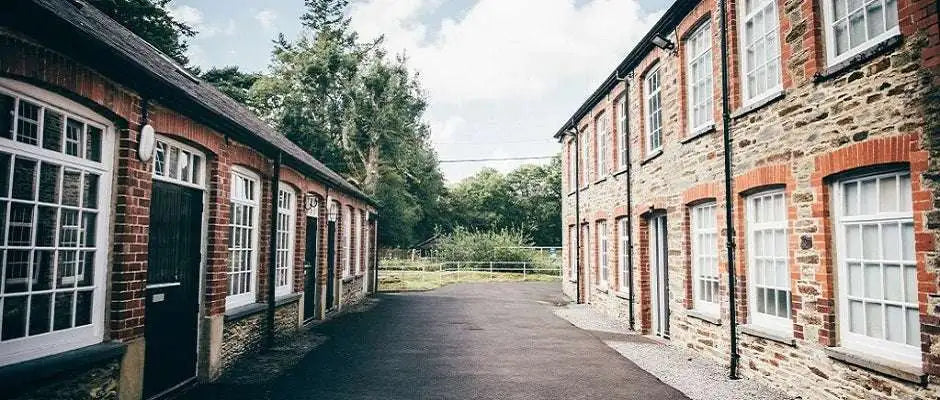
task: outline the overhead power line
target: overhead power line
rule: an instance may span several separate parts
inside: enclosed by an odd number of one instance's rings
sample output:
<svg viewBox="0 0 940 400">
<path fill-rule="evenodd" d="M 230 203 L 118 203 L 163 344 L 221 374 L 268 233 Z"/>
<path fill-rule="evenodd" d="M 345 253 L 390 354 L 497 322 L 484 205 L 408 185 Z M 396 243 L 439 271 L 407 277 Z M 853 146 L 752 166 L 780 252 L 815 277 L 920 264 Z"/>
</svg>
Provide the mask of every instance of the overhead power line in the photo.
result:
<svg viewBox="0 0 940 400">
<path fill-rule="evenodd" d="M 531 160 L 550 159 L 556 156 L 554 154 L 549 156 L 539 156 L 517 157 L 495 158 L 466 159 L 442 160 L 438 163 L 465 163 L 478 162 L 501 161 L 522 161 Z"/>
</svg>

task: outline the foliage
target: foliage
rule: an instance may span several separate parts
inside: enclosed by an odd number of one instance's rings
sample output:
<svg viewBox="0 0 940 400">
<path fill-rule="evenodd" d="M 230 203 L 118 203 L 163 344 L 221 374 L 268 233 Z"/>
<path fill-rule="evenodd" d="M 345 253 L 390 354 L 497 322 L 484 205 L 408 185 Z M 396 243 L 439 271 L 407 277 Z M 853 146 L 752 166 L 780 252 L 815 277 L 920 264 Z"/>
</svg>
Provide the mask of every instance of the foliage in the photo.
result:
<svg viewBox="0 0 940 400">
<path fill-rule="evenodd" d="M 89 3 L 139 36 L 176 61 L 181 65 L 185 66 L 190 62 L 185 54 L 188 48 L 187 39 L 191 38 L 197 33 L 193 28 L 174 18 L 168 13 L 167 6 L 171 0 L 88 0 Z"/>
<path fill-rule="evenodd" d="M 251 72 L 241 72 L 237 66 L 227 66 L 223 67 L 214 67 L 200 74 L 201 78 L 217 87 L 221 91 L 242 104 L 249 104 L 249 92 L 254 83 L 261 77 L 261 73 Z"/>
<path fill-rule="evenodd" d="M 500 230 L 475 231 L 460 227 L 455 229 L 452 233 L 439 237 L 437 248 L 437 259 L 441 261 L 512 262 L 533 262 L 533 254 L 530 250 L 519 248 L 531 246 L 529 239 L 520 232 L 507 229 Z"/>
<path fill-rule="evenodd" d="M 308 31 L 293 43 L 282 36 L 276 43 L 270 73 L 263 76 L 251 87 L 249 105 L 297 144 L 329 167 L 342 174 L 377 201 L 382 220 L 379 226 L 379 240 L 386 245 L 406 246 L 430 233 L 439 220 L 440 202 L 444 187 L 436 156 L 430 145 L 428 128 L 422 119 L 426 103 L 416 75 L 411 73 L 403 56 L 389 58 L 381 47 L 382 39 L 364 42 L 350 28 L 345 14 L 347 0 L 306 0 L 307 11 L 301 19 Z"/>
<path fill-rule="evenodd" d="M 529 236 L 536 245 L 545 246 L 558 246 L 561 242 L 561 195 L 560 158 L 556 157 L 548 165 L 525 165 L 505 175 L 493 169 L 485 169 L 451 187 L 447 199 L 447 207 L 453 222 L 452 227 L 465 227 L 475 230 L 495 230 L 516 229 Z"/>
</svg>

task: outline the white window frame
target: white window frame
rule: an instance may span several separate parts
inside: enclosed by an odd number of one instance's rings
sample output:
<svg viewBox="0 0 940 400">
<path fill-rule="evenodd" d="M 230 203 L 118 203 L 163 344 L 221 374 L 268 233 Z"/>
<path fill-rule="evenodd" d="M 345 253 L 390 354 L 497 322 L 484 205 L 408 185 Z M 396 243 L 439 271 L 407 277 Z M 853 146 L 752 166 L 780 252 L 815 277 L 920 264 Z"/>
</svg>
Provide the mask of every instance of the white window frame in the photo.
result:
<svg viewBox="0 0 940 400">
<path fill-rule="evenodd" d="M 660 66 L 656 65 L 645 75 L 643 87 L 644 95 L 644 114 L 646 139 L 645 144 L 646 155 L 648 156 L 657 151 L 661 150 L 663 146 L 662 123 L 662 106 L 661 87 Z M 658 139 L 658 145 L 654 148 L 652 142 L 654 137 Z M 655 96 L 656 111 L 654 112 L 652 105 Z M 655 79 L 655 89 L 651 89 L 651 82 Z M 654 117 L 657 124 L 656 130 L 653 128 Z"/>
<path fill-rule="evenodd" d="M 747 106 L 755 104 L 774 96 L 782 91 L 782 74 L 781 49 L 779 25 L 779 14 L 777 0 L 754 0 L 755 4 L 759 2 L 750 13 L 746 13 L 743 2 L 739 2 L 738 10 L 740 16 L 738 25 L 739 43 L 740 74 L 742 105 Z M 757 60 L 759 66 L 749 65 L 747 55 L 747 48 L 745 28 L 748 22 L 754 20 L 757 16 L 761 16 L 764 26 L 757 35 L 761 37 L 752 43 L 761 45 L 765 55 L 763 60 Z M 750 86 L 748 77 L 751 72 L 758 74 L 763 68 L 765 78 L 770 65 L 775 67 L 776 74 L 775 85 L 770 85 L 762 92 L 749 96 Z M 767 32 L 766 24 L 769 6 L 772 17 L 773 25 Z M 773 41 L 777 45 L 772 49 L 768 49 L 768 39 L 773 35 Z M 772 57 L 766 56 L 772 53 Z"/>
<path fill-rule="evenodd" d="M 226 303 L 227 309 L 254 303 L 257 297 L 257 284 L 258 276 L 260 223 L 259 219 L 261 190 L 261 180 L 259 175 L 248 169 L 240 166 L 231 166 L 230 202 L 240 206 L 250 207 L 253 223 L 250 227 L 251 231 L 249 239 L 250 248 L 234 248 L 230 245 L 228 249 L 229 265 L 227 272 L 228 281 Z M 231 261 L 234 251 L 245 251 L 246 249 L 251 253 L 247 260 L 250 264 L 249 269 L 248 291 L 231 295 Z M 236 198 L 236 192 L 235 188 L 237 179 L 247 179 L 253 182 L 253 200 L 241 198 Z M 234 215 L 230 215 L 229 227 L 229 236 L 233 234 L 232 230 L 236 228 Z"/>
<path fill-rule="evenodd" d="M 579 159 L 576 146 L 576 139 L 571 139 L 568 143 L 568 184 L 569 192 L 573 192 L 577 190 L 578 177 L 577 176 L 577 164 Z"/>
<path fill-rule="evenodd" d="M 363 234 L 362 215 L 360 210 L 353 208 L 353 215 L 355 216 L 353 229 L 356 234 L 355 246 L 354 244 L 355 250 L 353 254 L 354 260 L 354 269 L 357 274 L 363 274 L 362 255 L 362 244 Z"/>
<path fill-rule="evenodd" d="M 282 181 L 278 184 L 277 218 L 276 237 L 276 253 L 275 296 L 283 296 L 293 292 L 293 278 L 296 231 L 296 221 L 297 193 L 290 184 Z M 285 283 L 281 283 L 281 273 L 286 274 Z"/>
<path fill-rule="evenodd" d="M 752 194 L 746 198 L 746 230 L 748 278 L 748 306 L 750 323 L 761 328 L 781 333 L 787 336 L 792 335 L 792 294 L 789 259 L 789 251 L 788 212 L 785 193 L 784 189 L 774 189 Z M 765 277 L 769 272 L 764 268 L 766 261 L 774 264 L 773 271 L 775 279 L 780 280 L 778 264 L 782 262 L 786 271 L 784 284 L 767 285 L 763 284 L 759 286 L 765 290 L 786 291 L 786 318 L 767 313 L 758 312 L 759 308 L 757 303 L 758 275 Z M 765 236 L 771 232 L 773 246 L 777 246 L 777 236 L 783 230 L 784 254 L 768 254 L 768 250 L 776 250 L 758 246 L 757 235 Z M 770 216 L 772 220 L 758 221 L 756 201 L 767 203 L 768 199 L 772 201 L 771 207 L 776 207 L 778 198 L 783 210 L 771 210 L 779 215 Z M 775 310 L 779 303 L 775 300 L 774 304 Z"/>
<path fill-rule="evenodd" d="M 343 206 L 343 230 L 344 234 L 343 243 L 343 263 L 344 261 L 343 278 L 353 276 L 351 249 L 352 249 L 352 213 L 353 215 L 352 207 L 347 205 L 348 206 Z"/>
<path fill-rule="evenodd" d="M 629 143 L 627 109 L 627 95 L 625 94 L 619 97 L 616 108 L 618 124 L 618 130 L 617 135 L 618 141 L 619 158 L 618 162 L 620 170 L 625 170 L 627 167 L 627 155 Z"/>
<path fill-rule="evenodd" d="M 154 179 L 192 188 L 204 190 L 206 186 L 205 178 L 206 158 L 204 153 L 194 147 L 163 136 L 157 136 L 151 162 L 153 166 L 151 175 Z M 168 156 L 175 150 L 179 156 L 173 176 L 169 173 Z M 187 160 L 185 164 L 190 166 L 184 175 L 183 159 Z M 193 169 L 192 164 L 199 164 Z"/>
<path fill-rule="evenodd" d="M 598 146 L 598 153 L 596 159 L 596 178 L 599 179 L 606 177 L 608 170 L 608 157 L 610 142 L 610 131 L 609 114 L 605 112 L 595 120 L 595 133 Z"/>
<path fill-rule="evenodd" d="M 625 290 L 629 288 L 630 284 L 628 280 L 629 272 L 628 258 L 630 250 L 628 218 L 623 216 L 617 223 L 619 227 L 619 246 L 618 259 L 620 275 L 619 280 L 621 289 Z"/>
<path fill-rule="evenodd" d="M 686 57 L 686 76 L 687 106 L 686 113 L 688 124 L 688 133 L 694 134 L 709 128 L 714 125 L 714 117 L 713 113 L 714 107 L 714 88 L 712 74 L 712 48 L 711 25 L 710 20 L 706 20 L 691 33 L 685 41 Z M 695 91 L 697 85 L 701 85 L 704 92 L 703 104 L 698 103 Z M 693 53 L 695 41 L 702 40 L 708 45 L 697 53 Z M 696 122 L 696 112 L 697 108 L 704 108 L 704 120 Z M 700 76 L 696 75 L 699 65 L 703 66 L 705 71 Z"/>
<path fill-rule="evenodd" d="M 569 243 L 568 247 L 569 255 L 569 266 L 568 275 L 570 280 L 575 280 L 576 276 L 577 250 L 577 229 L 578 229 L 576 225 L 571 225 L 568 230 L 569 238 L 568 237 Z"/>
<path fill-rule="evenodd" d="M 605 220 L 597 223 L 598 244 L 599 274 L 599 278 L 598 280 L 601 287 L 606 288 L 609 286 L 610 275 L 609 262 L 609 234 L 607 221 Z"/>
<path fill-rule="evenodd" d="M 589 186 L 590 174 L 590 170 L 589 166 L 591 165 L 590 152 L 590 140 L 591 136 L 585 127 L 581 132 L 581 139 L 579 144 L 581 152 L 581 168 L 579 171 L 581 175 L 581 188 Z"/>
<path fill-rule="evenodd" d="M 891 359 L 916 367 L 921 367 L 920 317 L 917 298 L 919 294 L 917 277 L 916 250 L 911 199 L 912 194 L 909 190 L 905 195 L 902 184 L 898 181 L 897 200 L 900 210 L 892 212 L 878 212 L 874 214 L 845 216 L 845 185 L 877 178 L 894 176 L 900 180 L 906 178 L 910 188 L 910 172 L 906 169 L 852 176 L 833 183 L 833 211 L 837 250 L 838 308 L 839 329 L 841 345 L 861 352 Z M 913 301 L 907 292 L 911 289 L 905 283 L 903 274 L 899 285 L 903 288 L 901 295 L 902 300 L 879 300 L 871 301 L 885 305 L 898 305 L 916 310 L 916 337 L 918 341 L 916 346 L 872 337 L 859 333 L 851 333 L 850 307 L 849 303 L 850 297 L 867 302 L 869 298 L 850 294 L 849 268 L 848 264 L 854 261 L 862 264 L 864 269 L 866 263 L 881 265 L 881 291 L 884 292 L 884 264 L 901 264 L 902 275 L 905 268 L 910 268 L 914 271 L 913 290 L 918 292 L 913 295 Z M 903 225 L 911 225 L 909 251 L 910 258 L 902 260 L 871 260 L 865 258 L 863 246 L 859 243 L 861 258 L 854 260 L 849 258 L 846 225 L 862 223 L 878 224 L 885 223 L 897 223 Z M 877 242 L 884 248 L 882 230 L 879 226 Z M 903 255 L 903 232 L 899 241 L 897 251 Z M 862 270 L 861 290 L 866 290 L 864 270 Z M 887 321 L 882 318 L 883 335 L 887 335 Z M 878 191 L 877 198 L 881 198 L 879 185 L 875 184 Z M 862 198 L 860 189 L 857 198 Z M 859 237 L 863 237 L 861 226 Z M 908 316 L 905 312 L 904 316 L 906 323 Z M 879 255 L 884 249 L 878 249 Z"/>
<path fill-rule="evenodd" d="M 717 202 L 710 201 L 690 207 L 690 230 L 693 285 L 693 309 L 702 313 L 714 316 L 720 315 L 720 275 L 718 269 L 718 246 L 717 239 L 718 235 L 717 222 Z M 717 301 L 708 301 L 703 298 L 706 293 L 703 294 L 701 284 L 715 283 L 715 288 L 709 287 L 712 291 L 712 298 Z M 711 278 L 706 278 L 705 267 L 714 268 L 714 273 Z M 714 240 L 714 246 L 709 246 L 701 241 L 708 236 L 712 238 L 708 240 Z M 711 266 L 702 265 L 705 258 L 715 265 Z M 699 221 L 711 223 L 711 227 L 703 227 Z M 710 253 L 702 253 L 700 249 L 709 249 Z"/>
<path fill-rule="evenodd" d="M 844 2 L 847 0 L 822 0 L 821 5 L 823 12 L 825 25 L 824 28 L 824 35 L 826 39 L 827 66 L 833 66 L 849 59 L 887 40 L 900 35 L 899 23 L 893 27 L 875 36 L 870 38 L 861 44 L 853 48 L 849 48 L 844 54 L 836 55 L 836 47 L 834 27 L 835 23 L 833 12 L 833 5 L 837 2 Z M 862 8 L 867 8 L 870 4 L 881 2 L 883 8 L 882 11 L 886 18 L 888 9 L 887 4 L 890 0 L 864 0 Z M 848 19 L 853 13 L 847 10 L 844 18 L 846 22 L 846 30 L 849 31 Z M 893 0 L 896 15 L 898 11 L 898 5 L 897 0 Z M 867 27 L 867 23 L 865 23 L 866 35 L 868 37 Z M 867 21 L 867 14 L 863 11 L 865 20 Z M 851 46 L 851 39 L 849 39 L 849 46 Z"/>
<path fill-rule="evenodd" d="M 29 335 L 30 324 L 29 315 L 26 316 L 26 336 L 0 342 L 0 367 L 75 349 L 102 342 L 104 338 L 109 254 L 112 247 L 110 228 L 112 176 L 115 128 L 111 122 L 88 108 L 66 98 L 24 83 L 0 77 L 0 93 L 9 96 L 25 100 L 62 115 L 64 132 L 67 118 L 101 129 L 101 161 L 97 162 L 84 158 L 88 155 L 79 148 L 78 156 L 67 155 L 64 150 L 59 152 L 42 148 L 42 138 L 44 119 L 41 111 L 38 123 L 38 146 L 17 142 L 15 131 L 10 139 L 0 137 L 0 149 L 12 155 L 58 164 L 60 168 L 60 175 L 67 168 L 98 174 L 98 186 L 96 226 L 94 233 L 94 280 L 89 287 L 73 289 L 73 293 L 91 290 L 90 323 L 82 326 Z M 65 280 L 74 282 L 83 278 L 86 266 L 78 262 L 75 276 Z M 32 231 L 35 236 L 37 218 L 34 206 Z M 76 297 L 73 296 L 72 324 L 75 323 Z M 41 173 L 37 162 L 36 180 Z M 62 134 L 62 146 L 65 146 L 65 133 Z M 84 233 L 80 233 L 79 241 L 84 241 Z M 56 292 L 57 288 L 41 292 Z M 15 117 L 13 121 L 14 131 L 16 127 Z M 55 321 L 49 320 L 50 328 Z M 58 237 L 53 240 L 58 245 Z M 0 277 L 6 272 L 0 271 Z M 11 156 L 11 166 L 14 161 Z"/>
</svg>

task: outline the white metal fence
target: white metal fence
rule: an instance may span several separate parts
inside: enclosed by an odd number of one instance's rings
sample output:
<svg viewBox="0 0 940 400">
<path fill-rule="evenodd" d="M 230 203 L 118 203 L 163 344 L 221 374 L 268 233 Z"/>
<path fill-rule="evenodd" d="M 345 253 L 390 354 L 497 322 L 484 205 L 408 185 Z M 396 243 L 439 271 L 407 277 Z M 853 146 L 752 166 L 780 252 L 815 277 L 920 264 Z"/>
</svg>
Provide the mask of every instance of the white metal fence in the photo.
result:
<svg viewBox="0 0 940 400">
<path fill-rule="evenodd" d="M 428 259 L 414 261 L 386 259 L 381 262 L 378 269 L 379 290 L 410 290 L 431 289 L 452 283 L 465 282 L 510 281 L 523 281 L 530 280 L 547 281 L 561 279 L 561 265 L 560 260 L 549 259 L 549 261 L 529 262 L 503 261 L 436 261 Z"/>
</svg>

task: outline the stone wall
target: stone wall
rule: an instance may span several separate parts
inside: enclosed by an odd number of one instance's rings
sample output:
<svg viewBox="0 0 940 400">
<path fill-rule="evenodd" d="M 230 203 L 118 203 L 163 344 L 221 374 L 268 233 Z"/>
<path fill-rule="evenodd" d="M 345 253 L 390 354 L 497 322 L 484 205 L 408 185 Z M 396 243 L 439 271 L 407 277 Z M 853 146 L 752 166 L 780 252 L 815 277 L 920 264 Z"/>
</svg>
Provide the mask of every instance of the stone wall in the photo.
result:
<svg viewBox="0 0 940 400">
<path fill-rule="evenodd" d="M 261 311 L 254 314 L 235 320 L 224 322 L 221 355 L 221 370 L 225 371 L 244 356 L 260 349 L 264 342 L 266 311 Z M 275 330 L 276 340 L 283 340 L 289 338 L 298 331 L 298 320 L 299 305 L 298 301 L 292 301 L 287 304 L 278 307 L 275 312 Z"/>
<path fill-rule="evenodd" d="M 803 1 L 781 1 L 783 92 L 762 105 L 742 108 L 735 69 L 731 68 L 733 189 L 738 324 L 748 323 L 746 239 L 743 208 L 745 195 L 762 188 L 779 187 L 785 191 L 788 217 L 787 243 L 791 278 L 793 339 L 775 340 L 739 331 L 740 373 L 807 399 L 863 398 L 940 399 L 940 283 L 937 247 L 940 216 L 940 152 L 936 149 L 938 101 L 936 12 L 915 1 L 900 10 L 902 38 L 841 69 L 824 69 L 817 53 L 823 51 L 814 26 L 819 15 Z M 672 31 L 669 38 L 680 45 L 677 55 L 654 48 L 627 74 L 628 80 L 613 87 L 576 125 L 592 139 L 587 144 L 590 154 L 580 188 L 580 220 L 575 220 L 575 194 L 569 190 L 570 139 L 563 140 L 563 204 L 565 276 L 570 268 L 570 253 L 574 248 L 568 228 L 590 226 L 590 246 L 582 236 L 582 299 L 625 323 L 629 320 L 626 272 L 619 269 L 619 219 L 632 215 L 636 330 L 651 334 L 649 243 L 646 217 L 659 212 L 667 217 L 669 338 L 673 345 L 693 349 L 727 366 L 730 355 L 727 267 L 720 80 L 714 80 L 716 129 L 701 134 L 686 132 L 682 38 L 704 18 L 712 18 L 713 58 L 719 59 L 718 23 L 713 2 L 701 2 Z M 905 166 L 911 170 L 923 364 L 928 383 L 923 386 L 831 358 L 826 350 L 839 345 L 833 235 L 830 215 L 829 178 L 844 172 L 887 165 Z M 702 202 L 716 202 L 721 311 L 717 318 L 703 317 L 693 311 L 689 207 Z M 618 168 L 616 139 L 609 148 L 612 167 L 597 172 L 594 122 L 602 113 L 614 112 L 622 95 L 627 94 L 633 193 L 632 211 L 627 205 L 625 168 Z M 661 75 L 663 114 L 663 152 L 645 154 L 643 81 L 650 68 L 658 68 Z M 600 285 L 597 223 L 607 221 L 610 238 L 610 284 Z M 565 278 L 562 290 L 574 299 L 576 284 Z M 931 16 L 934 26 L 925 34 L 922 15 Z M 732 38 L 731 65 L 737 62 Z"/>
<path fill-rule="evenodd" d="M 53 378 L 55 383 L 41 386 L 34 390 L 19 394 L 11 399 L 20 400 L 96 399 L 118 399 L 118 386 L 120 371 L 120 363 L 117 359 L 87 370 L 63 376 L 57 376 Z"/>
</svg>

